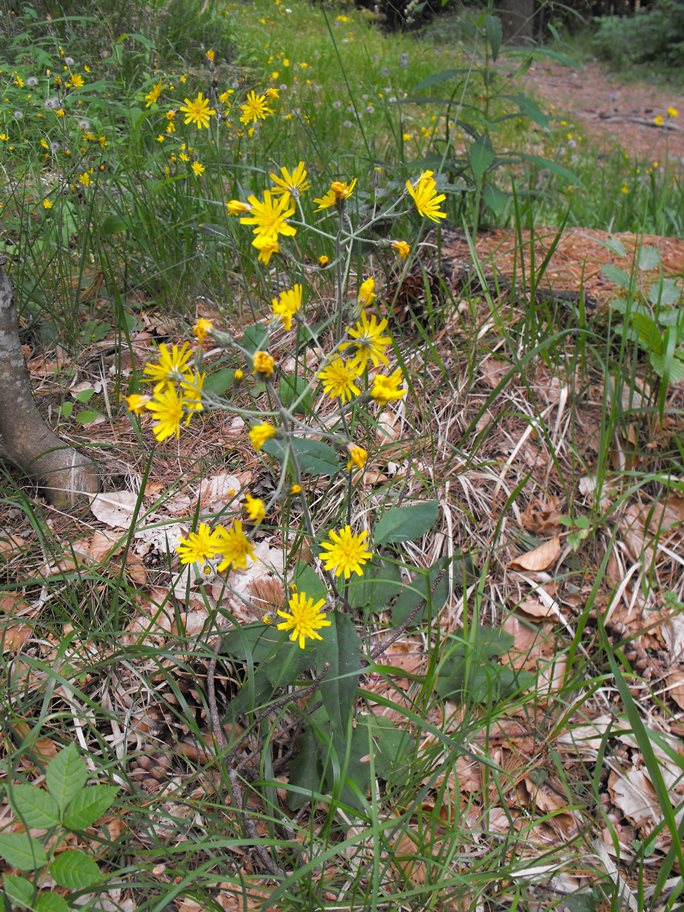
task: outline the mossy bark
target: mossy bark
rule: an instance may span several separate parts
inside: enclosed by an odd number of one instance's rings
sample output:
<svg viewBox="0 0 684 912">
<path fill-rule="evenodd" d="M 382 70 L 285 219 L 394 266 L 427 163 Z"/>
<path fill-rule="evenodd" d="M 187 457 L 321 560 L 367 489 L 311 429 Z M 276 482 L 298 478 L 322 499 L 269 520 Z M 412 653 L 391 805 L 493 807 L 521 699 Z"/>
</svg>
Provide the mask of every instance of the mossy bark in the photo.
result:
<svg viewBox="0 0 684 912">
<path fill-rule="evenodd" d="M 5 260 L 0 257 L 0 456 L 16 465 L 40 486 L 51 503 L 62 508 L 72 506 L 82 497 L 96 493 L 99 489 L 99 474 L 95 463 L 57 437 L 45 423 L 32 396 L 30 378 L 25 362 L 18 333 L 17 313 L 11 283 L 3 268 Z"/>
</svg>

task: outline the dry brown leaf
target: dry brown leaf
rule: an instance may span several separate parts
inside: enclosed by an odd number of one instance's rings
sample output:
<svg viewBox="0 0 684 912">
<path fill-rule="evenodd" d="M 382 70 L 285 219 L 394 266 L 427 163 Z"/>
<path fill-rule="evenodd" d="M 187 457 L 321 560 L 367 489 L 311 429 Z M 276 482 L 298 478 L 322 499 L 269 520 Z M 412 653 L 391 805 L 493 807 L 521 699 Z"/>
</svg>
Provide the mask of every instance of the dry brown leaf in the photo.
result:
<svg viewBox="0 0 684 912">
<path fill-rule="evenodd" d="M 240 480 L 236 475 L 223 473 L 215 475 L 202 481 L 200 485 L 199 496 L 200 502 L 203 508 L 216 509 L 236 502 L 242 486 Z"/>
<path fill-rule="evenodd" d="M 3 653 L 20 650 L 31 636 L 33 632 L 33 628 L 25 624 L 10 624 L 6 626 L 0 623 L 0 643 Z"/>
<path fill-rule="evenodd" d="M 521 524 L 524 529 L 534 534 L 545 535 L 562 531 L 563 526 L 560 520 L 563 513 L 560 507 L 560 499 L 555 497 L 550 497 L 545 503 L 534 500 L 530 501 L 520 517 Z"/>
<path fill-rule="evenodd" d="M 514 570 L 520 570 L 536 572 L 542 571 L 547 569 L 557 561 L 561 553 L 561 542 L 559 537 L 554 537 L 533 550 L 522 555 L 514 559 L 510 562 L 509 567 Z"/>
<path fill-rule="evenodd" d="M 626 818 L 638 826 L 659 823 L 662 818 L 662 814 L 656 793 L 651 781 L 643 770 L 634 768 L 623 774 L 612 773 L 609 778 L 608 787 L 615 804 L 622 812 Z"/>
<path fill-rule="evenodd" d="M 543 602 L 534 595 L 532 593 L 517 606 L 520 610 L 531 617 L 540 618 L 544 618 L 552 616 L 557 616 L 557 612 L 554 601 L 550 600 L 546 603 Z"/>
<path fill-rule="evenodd" d="M 9 560 L 25 547 L 26 542 L 21 536 L 10 533 L 4 533 L 0 540 L 0 559 Z"/>
<path fill-rule="evenodd" d="M 667 675 L 668 693 L 669 695 L 679 707 L 680 709 L 684 709 L 684 672 L 680 669 Z"/>
<path fill-rule="evenodd" d="M 90 507 L 91 511 L 96 518 L 110 527 L 120 529 L 129 529 L 139 497 L 135 493 L 128 491 L 99 493 L 91 502 Z"/>
<path fill-rule="evenodd" d="M 111 556 L 112 550 L 122 545 L 120 536 L 111 534 L 103 530 L 95 532 L 90 539 L 76 543 L 73 546 L 76 553 L 95 562 L 100 562 L 107 556 Z"/>
<path fill-rule="evenodd" d="M 505 361 L 492 357 L 488 357 L 480 364 L 480 375 L 485 384 L 492 389 L 496 387 L 511 369 L 511 364 Z"/>
</svg>

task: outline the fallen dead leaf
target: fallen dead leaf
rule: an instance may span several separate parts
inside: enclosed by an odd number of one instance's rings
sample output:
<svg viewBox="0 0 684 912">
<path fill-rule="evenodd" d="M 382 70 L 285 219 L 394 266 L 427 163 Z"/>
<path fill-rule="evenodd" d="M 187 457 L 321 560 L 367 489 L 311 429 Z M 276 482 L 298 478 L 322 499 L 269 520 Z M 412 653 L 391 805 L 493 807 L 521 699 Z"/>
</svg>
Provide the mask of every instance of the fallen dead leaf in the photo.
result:
<svg viewBox="0 0 684 912">
<path fill-rule="evenodd" d="M 563 514 L 560 508 L 560 499 L 555 497 L 550 497 L 545 503 L 534 500 L 530 501 L 521 515 L 520 519 L 522 527 L 533 534 L 545 535 L 551 533 L 561 532 L 563 527 L 560 519 Z"/>
<path fill-rule="evenodd" d="M 228 474 L 218 474 L 204 480 L 200 485 L 199 496 L 201 506 L 205 509 L 209 508 L 215 510 L 236 502 L 242 486 L 240 480 L 236 475 Z"/>
<path fill-rule="evenodd" d="M 17 554 L 26 545 L 26 541 L 20 536 L 9 533 L 4 533 L 0 540 L 0 559 L 8 560 Z"/>
<path fill-rule="evenodd" d="M 648 776 L 642 770 L 634 768 L 625 773 L 619 774 L 613 772 L 609 778 L 608 787 L 615 804 L 622 812 L 626 818 L 638 826 L 646 824 L 657 824 L 662 818 L 662 812 L 660 808 L 655 790 Z"/>
<path fill-rule="evenodd" d="M 3 653 L 18 651 L 23 647 L 34 631 L 31 626 L 24 624 L 10 624 L 6 626 L 0 623 L 0 644 Z"/>
<path fill-rule="evenodd" d="M 546 570 L 557 561 L 561 553 L 561 542 L 559 537 L 554 537 L 536 548 L 514 559 L 510 562 L 509 567 L 514 570 L 523 570 L 536 572 Z"/>
<path fill-rule="evenodd" d="M 139 498 L 135 493 L 127 491 L 101 493 L 95 496 L 91 502 L 90 507 L 91 511 L 96 518 L 110 527 L 120 529 L 129 529 Z"/>
</svg>

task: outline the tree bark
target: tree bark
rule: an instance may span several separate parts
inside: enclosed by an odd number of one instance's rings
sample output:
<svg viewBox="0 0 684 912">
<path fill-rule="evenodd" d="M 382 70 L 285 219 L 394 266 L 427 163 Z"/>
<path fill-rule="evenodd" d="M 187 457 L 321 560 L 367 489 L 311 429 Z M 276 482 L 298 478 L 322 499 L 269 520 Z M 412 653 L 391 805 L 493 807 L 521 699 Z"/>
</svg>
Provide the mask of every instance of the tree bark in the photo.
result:
<svg viewBox="0 0 684 912">
<path fill-rule="evenodd" d="M 502 20 L 503 32 L 503 41 L 507 44 L 531 44 L 534 36 L 534 24 L 535 0 L 498 0 L 497 7 Z"/>
<path fill-rule="evenodd" d="M 26 366 L 18 333 L 17 313 L 11 283 L 3 268 L 5 259 L 0 257 L 0 456 L 16 465 L 40 486 L 51 503 L 61 508 L 73 506 L 81 497 L 97 493 L 99 489 L 99 474 L 95 463 L 57 437 L 46 425 L 33 399 L 28 370 Z"/>
</svg>

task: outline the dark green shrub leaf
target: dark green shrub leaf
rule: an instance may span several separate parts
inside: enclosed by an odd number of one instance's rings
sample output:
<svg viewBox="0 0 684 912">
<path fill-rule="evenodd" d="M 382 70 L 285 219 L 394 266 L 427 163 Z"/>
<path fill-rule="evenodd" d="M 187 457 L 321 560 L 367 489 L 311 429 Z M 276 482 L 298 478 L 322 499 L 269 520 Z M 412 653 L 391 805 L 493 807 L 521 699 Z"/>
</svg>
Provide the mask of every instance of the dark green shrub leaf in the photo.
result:
<svg viewBox="0 0 684 912">
<path fill-rule="evenodd" d="M 55 800 L 48 792 L 38 787 L 27 784 L 22 784 L 13 787 L 9 795 L 11 805 L 17 816 L 27 828 L 42 828 L 47 829 L 58 824 L 60 818 L 59 809 Z"/>
<path fill-rule="evenodd" d="M 54 892 L 52 893 L 41 893 L 35 905 L 36 912 L 70 912 L 70 906 L 64 898 Z"/>
<path fill-rule="evenodd" d="M 77 750 L 75 744 L 71 744 L 56 755 L 49 763 L 46 770 L 46 781 L 50 793 L 56 801 L 61 812 L 67 805 L 86 784 L 88 777 L 87 769 Z"/>
<path fill-rule="evenodd" d="M 10 834 L 2 833 L 0 837 L 0 856 L 11 866 L 23 871 L 32 871 L 47 864 L 47 855 L 41 843 L 27 833 L 14 833 Z"/>
<path fill-rule="evenodd" d="M 33 884 L 25 878 L 13 875 L 5 874 L 3 877 L 3 889 L 6 898 L 19 906 L 32 908 L 35 890 Z"/>
<path fill-rule="evenodd" d="M 63 818 L 64 825 L 73 830 L 82 830 L 90 826 L 106 812 L 112 804 L 118 792 L 118 787 L 103 784 L 84 788 L 69 803 Z"/>
<path fill-rule="evenodd" d="M 102 875 L 98 866 L 93 859 L 80 850 L 67 850 L 56 857 L 50 866 L 49 870 L 56 883 L 71 890 L 77 890 L 91 887 L 101 881 Z"/>
</svg>

